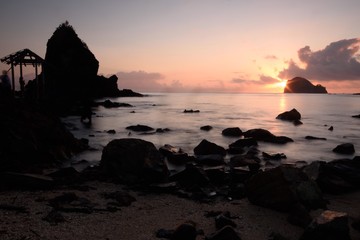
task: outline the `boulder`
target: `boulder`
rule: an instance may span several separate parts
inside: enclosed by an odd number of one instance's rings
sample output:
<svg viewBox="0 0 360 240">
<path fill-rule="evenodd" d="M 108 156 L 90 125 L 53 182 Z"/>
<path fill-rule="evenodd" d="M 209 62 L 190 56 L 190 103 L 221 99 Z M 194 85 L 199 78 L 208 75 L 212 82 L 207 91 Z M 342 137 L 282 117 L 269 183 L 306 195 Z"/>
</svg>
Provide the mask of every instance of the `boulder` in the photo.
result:
<svg viewBox="0 0 360 240">
<path fill-rule="evenodd" d="M 356 115 L 351 116 L 354 118 L 360 118 L 360 114 Z"/>
<path fill-rule="evenodd" d="M 39 107 L 33 107 L 20 101 L 15 101 L 7 103 L 0 102 L 0 110 L 1 114 L 0 123 L 0 161 L 1 171 L 24 171 L 31 172 L 38 168 L 53 168 L 61 165 L 64 161 L 69 159 L 74 155 L 88 148 L 86 143 L 75 138 L 71 132 L 66 129 L 59 118 Z"/>
<path fill-rule="evenodd" d="M 316 240 L 320 239 L 325 240 L 335 240 L 339 239 L 346 240 L 351 240 L 350 236 L 348 222 L 348 216 L 346 213 L 327 210 L 323 212 L 319 216 L 312 221 L 310 225 L 306 228 L 304 232 L 300 238 L 300 240 Z"/>
<path fill-rule="evenodd" d="M 214 143 L 208 141 L 204 139 L 194 148 L 194 151 L 195 155 L 211 155 L 213 154 L 225 156 L 226 154 L 226 150 L 222 147 Z"/>
<path fill-rule="evenodd" d="M 176 181 L 182 186 L 186 188 L 203 187 L 208 186 L 210 182 L 210 181 L 206 173 L 203 168 L 197 167 L 191 164 L 187 164 L 184 170 L 171 176 L 170 179 L 172 181 Z"/>
<path fill-rule="evenodd" d="M 264 160 L 278 160 L 285 159 L 287 158 L 285 154 L 283 153 L 279 153 L 271 154 L 264 152 L 262 152 L 262 157 L 263 155 Z"/>
<path fill-rule="evenodd" d="M 102 106 L 106 108 L 110 108 L 127 107 L 134 107 L 131 105 L 126 103 L 112 102 L 112 101 L 108 99 L 102 102 L 97 102 L 93 105 L 98 106 Z"/>
<path fill-rule="evenodd" d="M 360 189 L 360 160 L 356 157 L 353 159 L 347 159 L 335 160 L 327 163 L 321 162 L 313 166 L 313 172 L 317 171 L 316 180 L 322 190 L 322 191 L 334 194 L 340 194 L 355 190 Z"/>
<path fill-rule="evenodd" d="M 100 163 L 103 169 L 111 176 L 119 178 L 129 182 L 143 180 L 150 181 L 148 182 L 160 181 L 164 179 L 168 176 L 168 170 L 160 153 L 156 148 L 153 143 L 139 139 L 124 138 L 126 139 L 117 139 L 113 140 L 105 146 L 102 152 L 101 162 Z"/>
<path fill-rule="evenodd" d="M 230 144 L 229 147 L 228 152 L 231 154 L 240 154 L 244 152 L 245 150 L 245 148 L 254 147 L 252 146 L 257 146 L 258 144 L 256 140 L 252 138 L 247 138 L 243 139 L 240 139 Z"/>
<path fill-rule="evenodd" d="M 231 128 L 227 128 L 222 131 L 222 135 L 226 136 L 235 137 L 239 137 L 243 135 L 243 134 L 242 130 L 238 127 L 233 127 Z"/>
<path fill-rule="evenodd" d="M 155 129 L 153 128 L 145 125 L 141 125 L 137 124 L 139 125 L 133 125 L 126 127 L 127 130 L 131 130 L 137 132 L 145 132 L 152 131 Z"/>
<path fill-rule="evenodd" d="M 196 163 L 203 165 L 212 166 L 217 166 L 224 165 L 225 163 L 224 158 L 222 155 L 216 154 L 213 154 L 209 155 L 197 155 L 195 159 Z"/>
<path fill-rule="evenodd" d="M 322 140 L 326 141 L 328 139 L 324 138 L 311 136 L 306 136 L 305 139 L 310 140 Z"/>
<path fill-rule="evenodd" d="M 195 240 L 197 235 L 197 232 L 195 223 L 190 221 L 187 221 L 176 228 L 171 237 L 170 240 Z"/>
<path fill-rule="evenodd" d="M 342 144 L 341 144 L 337 146 L 333 149 L 333 152 L 341 154 L 351 154 L 355 153 L 355 149 L 353 144 L 351 143 L 344 143 Z"/>
<path fill-rule="evenodd" d="M 264 129 L 250 129 L 244 133 L 244 137 L 247 138 L 252 138 L 258 141 L 262 141 L 267 142 L 279 144 L 285 144 L 289 142 L 293 142 L 294 141 L 290 138 L 285 136 L 276 136 L 269 131 Z"/>
<path fill-rule="evenodd" d="M 260 169 L 261 165 L 260 163 L 260 159 L 255 156 L 251 156 L 247 155 L 243 156 L 244 155 L 237 155 L 230 158 L 230 164 L 229 162 L 230 167 L 234 168 L 235 167 L 241 167 L 248 166 L 249 170 L 252 172 L 256 172 Z"/>
<path fill-rule="evenodd" d="M 310 209 L 325 208 L 325 202 L 322 196 L 322 194 L 316 183 L 310 179 L 299 169 L 290 167 L 280 166 L 280 167 L 257 173 L 249 179 L 246 185 L 248 199 L 254 204 L 281 211 L 289 212 L 296 205 L 301 204 Z"/>
<path fill-rule="evenodd" d="M 213 127 L 209 125 L 204 125 L 206 126 L 201 126 L 200 129 L 204 131 L 209 131 L 213 129 Z"/>
<path fill-rule="evenodd" d="M 297 121 L 301 119 L 301 115 L 294 107 L 292 110 L 284 112 L 278 115 L 276 118 L 277 119 L 289 121 Z"/>
<path fill-rule="evenodd" d="M 174 164 L 184 164 L 186 163 L 194 160 L 194 158 L 189 156 L 187 153 L 182 152 L 182 150 L 178 148 L 172 146 L 168 144 L 165 144 L 165 145 L 159 148 L 160 153 L 165 156 L 168 160 L 169 161 Z"/>
</svg>

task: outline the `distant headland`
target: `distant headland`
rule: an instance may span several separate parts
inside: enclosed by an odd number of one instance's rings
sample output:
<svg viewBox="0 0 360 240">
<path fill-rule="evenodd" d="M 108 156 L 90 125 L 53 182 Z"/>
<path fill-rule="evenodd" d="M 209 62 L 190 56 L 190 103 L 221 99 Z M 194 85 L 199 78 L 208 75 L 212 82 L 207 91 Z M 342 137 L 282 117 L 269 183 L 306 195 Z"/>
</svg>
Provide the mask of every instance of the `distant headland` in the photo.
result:
<svg viewBox="0 0 360 240">
<path fill-rule="evenodd" d="M 304 78 L 300 77 L 295 77 L 294 79 L 288 80 L 284 89 L 284 93 L 321 93 L 323 94 L 328 93 L 325 87 L 319 84 L 315 86 L 308 80 Z"/>
</svg>

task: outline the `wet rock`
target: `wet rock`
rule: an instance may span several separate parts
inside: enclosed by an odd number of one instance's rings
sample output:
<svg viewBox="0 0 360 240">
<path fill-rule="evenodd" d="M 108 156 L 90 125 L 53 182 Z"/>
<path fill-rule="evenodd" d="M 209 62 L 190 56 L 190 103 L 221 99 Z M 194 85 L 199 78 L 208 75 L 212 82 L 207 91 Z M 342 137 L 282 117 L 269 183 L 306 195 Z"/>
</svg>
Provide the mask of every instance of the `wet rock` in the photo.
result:
<svg viewBox="0 0 360 240">
<path fill-rule="evenodd" d="M 241 238 L 239 234 L 230 226 L 225 226 L 225 227 L 221 229 L 207 237 L 205 238 L 208 240 L 241 240 Z"/>
<path fill-rule="evenodd" d="M 190 110 L 186 109 L 182 112 L 185 113 L 200 113 L 200 110 L 198 110 L 188 109 Z"/>
<path fill-rule="evenodd" d="M 171 240 L 195 240 L 197 235 L 196 225 L 194 222 L 188 221 L 187 221 L 176 228 L 170 239 Z"/>
<path fill-rule="evenodd" d="M 211 183 L 216 185 L 220 185 L 225 183 L 226 175 L 225 171 L 225 167 L 223 166 L 217 166 L 213 167 L 208 167 L 204 168 L 204 170 Z"/>
<path fill-rule="evenodd" d="M 212 154 L 210 155 L 197 155 L 195 159 L 195 162 L 202 165 L 215 166 L 220 166 L 225 164 L 224 157 L 221 155 L 216 154 Z"/>
<path fill-rule="evenodd" d="M 208 141 L 204 139 L 194 148 L 194 151 L 195 155 L 209 155 L 216 154 L 224 156 L 226 155 L 226 150 L 222 147 L 214 143 Z"/>
<path fill-rule="evenodd" d="M 194 160 L 194 158 L 189 156 L 188 154 L 183 152 L 182 149 L 178 148 L 175 147 L 169 144 L 165 144 L 165 145 L 159 148 L 160 153 L 164 155 L 170 162 L 177 165 L 184 164 L 186 163 Z"/>
<path fill-rule="evenodd" d="M 50 177 L 42 175 L 36 174 L 23 173 L 9 172 L 0 172 L 0 189 L 6 190 L 9 189 L 22 189 L 31 190 L 44 189 L 48 189 L 54 186 L 54 180 Z"/>
<path fill-rule="evenodd" d="M 336 194 L 340 194 L 355 190 L 360 188 L 360 160 L 356 157 L 353 159 L 344 159 L 332 161 L 327 163 L 323 162 L 320 162 L 317 167 L 318 167 L 317 171 L 318 175 L 316 180 L 322 190 L 329 193 Z"/>
<path fill-rule="evenodd" d="M 351 117 L 356 118 L 360 118 L 360 114 L 358 115 L 354 115 Z"/>
<path fill-rule="evenodd" d="M 306 228 L 304 232 L 300 238 L 300 240 L 316 240 L 320 239 L 325 240 L 335 240 L 339 239 L 346 240 L 350 240 L 349 228 L 348 223 L 348 217 L 346 213 L 327 210 L 322 212 L 320 216 L 313 220 L 311 224 Z"/>
<path fill-rule="evenodd" d="M 139 125 L 134 125 L 126 127 L 127 130 L 131 130 L 137 132 L 145 132 L 154 131 L 154 128 L 144 125 L 141 125 L 137 124 Z"/>
<path fill-rule="evenodd" d="M 213 127 L 209 125 L 204 125 L 206 126 L 201 126 L 200 129 L 204 131 L 209 131 L 213 129 Z"/>
<path fill-rule="evenodd" d="M 252 146 L 257 146 L 258 144 L 256 140 L 252 138 L 247 138 L 243 139 L 240 139 L 230 144 L 229 147 L 228 152 L 232 154 L 240 154 L 244 152 L 245 150 L 245 148 L 254 147 Z"/>
<path fill-rule="evenodd" d="M 300 204 L 296 204 L 291 210 L 290 208 L 289 214 L 287 218 L 287 221 L 293 225 L 302 227 L 303 228 L 307 227 L 311 222 L 312 221 L 312 217 L 310 215 L 308 211 L 305 207 Z"/>
<path fill-rule="evenodd" d="M 157 128 L 156 131 L 156 133 L 165 133 L 171 131 L 169 128 Z"/>
<path fill-rule="evenodd" d="M 195 166 L 191 164 L 187 164 L 185 169 L 182 171 L 170 177 L 171 182 L 172 181 L 176 181 L 182 186 L 186 188 L 196 187 L 198 186 L 202 187 L 204 186 L 208 186 L 210 182 L 210 180 L 203 169 Z"/>
<path fill-rule="evenodd" d="M 127 103 L 123 103 L 113 102 L 112 101 L 108 99 L 109 100 L 106 100 L 102 102 L 97 102 L 96 101 L 95 106 L 102 106 L 106 108 L 110 108 L 127 107 L 133 107 L 133 106 Z"/>
<path fill-rule="evenodd" d="M 289 142 L 293 142 L 294 141 L 290 138 L 285 136 L 276 136 L 267 130 L 263 129 L 250 129 L 244 133 L 244 137 L 247 138 L 252 138 L 258 141 L 262 141 L 267 142 L 279 144 L 285 144 Z"/>
<path fill-rule="evenodd" d="M 355 149 L 353 144 L 351 143 L 344 143 L 342 144 L 341 144 L 337 146 L 333 149 L 333 152 L 341 154 L 351 154 L 355 153 Z"/>
<path fill-rule="evenodd" d="M 287 158 L 285 154 L 283 153 L 270 154 L 265 152 L 262 152 L 262 155 L 265 160 L 278 160 L 285 159 Z"/>
<path fill-rule="evenodd" d="M 260 172 L 252 176 L 247 182 L 246 187 L 248 199 L 254 204 L 281 211 L 289 212 L 292 208 L 298 204 L 303 204 L 306 208 L 311 209 L 323 208 L 327 205 L 323 198 L 320 190 L 314 181 L 310 180 L 300 169 L 285 166 L 282 166 L 262 172 Z"/>
<path fill-rule="evenodd" d="M 333 131 L 334 129 L 333 125 L 332 127 L 331 125 L 328 129 L 329 131 Z"/>
<path fill-rule="evenodd" d="M 231 128 L 227 128 L 222 131 L 222 135 L 226 136 L 235 137 L 239 137 L 243 135 L 243 133 L 241 129 L 237 127 L 233 127 Z"/>
<path fill-rule="evenodd" d="M 253 172 L 257 172 L 260 168 L 261 167 L 260 163 L 260 159 L 255 156 L 251 156 L 245 155 L 246 156 L 241 155 L 237 155 L 230 158 L 230 167 L 234 168 L 235 167 L 241 167 L 248 166 L 250 171 Z"/>
<path fill-rule="evenodd" d="M 305 139 L 310 140 L 328 140 L 325 138 L 311 136 L 306 136 Z"/>
<path fill-rule="evenodd" d="M 102 154 L 100 165 L 105 171 L 108 174 L 113 177 L 119 178 L 127 182 L 145 180 L 150 182 L 161 181 L 168 176 L 168 170 L 160 153 L 155 147 L 153 143 L 138 139 L 127 138 L 123 139 L 117 139 L 113 140 L 104 147 Z"/>
<path fill-rule="evenodd" d="M 113 130 L 108 130 L 107 133 L 112 134 L 116 134 L 116 130 L 112 129 Z"/>
<path fill-rule="evenodd" d="M 278 115 L 276 118 L 277 119 L 289 121 L 299 121 L 301 119 L 301 115 L 295 108 L 289 111 L 284 112 Z"/>
</svg>

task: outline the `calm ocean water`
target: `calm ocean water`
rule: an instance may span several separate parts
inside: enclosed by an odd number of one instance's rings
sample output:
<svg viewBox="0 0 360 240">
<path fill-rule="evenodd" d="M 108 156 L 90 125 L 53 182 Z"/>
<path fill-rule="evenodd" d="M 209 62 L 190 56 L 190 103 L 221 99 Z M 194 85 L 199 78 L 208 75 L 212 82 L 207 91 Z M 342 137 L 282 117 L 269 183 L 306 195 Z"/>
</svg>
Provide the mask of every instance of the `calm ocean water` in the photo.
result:
<svg viewBox="0 0 360 240">
<path fill-rule="evenodd" d="M 180 148 L 191 155 L 195 146 L 205 139 L 227 148 L 229 144 L 237 140 L 237 138 L 225 137 L 221 134 L 222 130 L 229 127 L 238 127 L 244 131 L 254 128 L 264 128 L 276 135 L 284 135 L 292 138 L 295 142 L 284 145 L 278 145 L 259 142 L 259 150 L 271 153 L 285 153 L 287 159 L 281 161 L 285 163 L 294 163 L 298 161 L 311 162 L 317 160 L 329 161 L 341 158 L 351 158 L 355 155 L 360 155 L 360 119 L 350 117 L 360 114 L 360 96 L 350 95 L 294 94 L 253 94 L 167 93 L 165 94 L 150 94 L 146 97 L 138 98 L 114 98 L 110 100 L 113 101 L 132 104 L 133 108 L 117 108 L 107 109 L 101 106 L 92 110 L 97 114 L 93 117 L 93 123 L 90 128 L 80 123 L 79 117 L 69 117 L 62 119 L 77 138 L 89 138 L 89 144 L 96 150 L 86 152 L 74 157 L 73 162 L 84 159 L 94 163 L 100 161 L 102 148 L 113 139 L 130 137 L 143 139 L 154 143 L 157 148 L 167 143 Z M 275 119 L 278 114 L 291 109 L 295 108 L 301 113 L 303 125 L 295 126 L 292 123 Z M 154 128 L 169 128 L 171 131 L 165 133 L 143 134 L 133 132 L 128 136 L 129 130 L 124 129 L 128 126 L 138 124 L 147 125 Z M 339 155 L 332 152 L 333 148 L 342 143 L 354 143 L 356 152 L 354 155 Z M 309 141 L 304 138 L 308 135 L 327 138 L 327 141 Z M 207 132 L 199 129 L 205 125 L 211 125 L 213 129 Z M 186 109 L 200 110 L 200 113 L 182 113 Z M 106 133 L 111 129 L 115 130 L 116 134 Z M 335 127 L 333 131 L 327 130 L 331 126 Z"/>
</svg>

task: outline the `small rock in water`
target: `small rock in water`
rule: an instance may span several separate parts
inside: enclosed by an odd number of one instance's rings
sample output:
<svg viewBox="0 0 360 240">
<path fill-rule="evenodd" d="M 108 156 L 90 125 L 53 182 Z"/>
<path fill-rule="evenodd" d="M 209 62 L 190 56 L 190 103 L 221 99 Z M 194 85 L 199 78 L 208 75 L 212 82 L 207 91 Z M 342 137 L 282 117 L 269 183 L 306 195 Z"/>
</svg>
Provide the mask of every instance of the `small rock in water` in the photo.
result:
<svg viewBox="0 0 360 240">
<path fill-rule="evenodd" d="M 187 113 L 198 113 L 201 111 L 199 110 L 194 110 L 192 109 L 188 110 L 186 109 L 182 112 Z"/>
<path fill-rule="evenodd" d="M 344 143 L 339 145 L 333 149 L 333 152 L 343 154 L 353 154 L 355 151 L 354 145 L 351 143 Z"/>
<path fill-rule="evenodd" d="M 331 131 L 335 130 L 334 129 L 333 125 L 332 127 L 331 125 L 328 130 Z"/>
<path fill-rule="evenodd" d="M 209 131 L 213 129 L 213 127 L 209 125 L 205 125 L 205 126 L 200 127 L 200 130 L 207 131 Z"/>
</svg>

